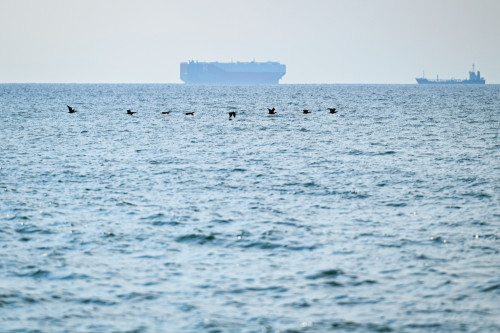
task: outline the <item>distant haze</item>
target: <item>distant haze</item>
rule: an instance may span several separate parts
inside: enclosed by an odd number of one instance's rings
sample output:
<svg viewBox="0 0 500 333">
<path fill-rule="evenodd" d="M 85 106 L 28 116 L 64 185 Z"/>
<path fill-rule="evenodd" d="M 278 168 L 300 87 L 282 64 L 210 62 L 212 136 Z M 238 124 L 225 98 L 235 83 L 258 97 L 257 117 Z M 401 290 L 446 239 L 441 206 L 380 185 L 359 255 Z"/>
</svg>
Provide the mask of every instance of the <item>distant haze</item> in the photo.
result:
<svg viewBox="0 0 500 333">
<path fill-rule="evenodd" d="M 245 1 L 221 0 L 0 0 L 0 82 L 65 82 L 99 83 L 103 82 L 180 83 L 178 63 L 189 60 L 210 61 L 278 61 L 287 65 L 287 73 L 280 83 L 416 83 L 414 78 L 424 72 L 428 78 L 465 78 L 473 63 L 486 79 L 486 83 L 500 83 L 500 1 L 496 0 L 351 0 L 347 1 L 323 0 L 300 1 L 290 0 L 259 0 Z"/>
</svg>

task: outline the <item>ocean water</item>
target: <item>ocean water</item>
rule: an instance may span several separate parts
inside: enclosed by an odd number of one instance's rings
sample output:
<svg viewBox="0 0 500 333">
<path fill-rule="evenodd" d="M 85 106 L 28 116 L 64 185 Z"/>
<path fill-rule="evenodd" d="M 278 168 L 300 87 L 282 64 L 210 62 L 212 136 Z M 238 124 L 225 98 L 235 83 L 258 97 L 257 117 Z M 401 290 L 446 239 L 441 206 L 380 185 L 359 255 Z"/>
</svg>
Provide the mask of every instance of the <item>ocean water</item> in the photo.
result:
<svg viewBox="0 0 500 333">
<path fill-rule="evenodd" d="M 2 84 L 0 92 L 0 332 L 500 332 L 500 86 L 331 85 L 222 86 L 152 85 Z M 227 120 L 229 111 L 237 111 L 236 120 Z M 276 107 L 276 115 L 267 115 L 267 107 Z M 337 107 L 338 114 L 328 114 L 327 107 Z M 79 110 L 69 115 L 66 104 Z M 138 112 L 131 116 L 124 113 L 128 108 Z"/>
</svg>

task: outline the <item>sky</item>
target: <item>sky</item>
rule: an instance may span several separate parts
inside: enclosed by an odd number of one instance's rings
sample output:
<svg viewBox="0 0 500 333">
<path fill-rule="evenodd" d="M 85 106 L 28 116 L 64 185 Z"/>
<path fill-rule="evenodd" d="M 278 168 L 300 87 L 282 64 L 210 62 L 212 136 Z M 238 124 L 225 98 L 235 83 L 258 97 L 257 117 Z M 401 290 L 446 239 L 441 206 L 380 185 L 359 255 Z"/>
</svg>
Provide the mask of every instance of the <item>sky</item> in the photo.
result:
<svg viewBox="0 0 500 333">
<path fill-rule="evenodd" d="M 312 83 L 389 83 L 412 84 L 425 73 L 426 78 L 466 78 L 473 63 L 488 83 L 500 84 L 500 0 L 239 0 L 0 0 L 0 83 L 180 83 L 179 64 L 184 61 L 278 61 L 287 66 L 287 73 L 280 82 L 285 84 Z"/>
</svg>

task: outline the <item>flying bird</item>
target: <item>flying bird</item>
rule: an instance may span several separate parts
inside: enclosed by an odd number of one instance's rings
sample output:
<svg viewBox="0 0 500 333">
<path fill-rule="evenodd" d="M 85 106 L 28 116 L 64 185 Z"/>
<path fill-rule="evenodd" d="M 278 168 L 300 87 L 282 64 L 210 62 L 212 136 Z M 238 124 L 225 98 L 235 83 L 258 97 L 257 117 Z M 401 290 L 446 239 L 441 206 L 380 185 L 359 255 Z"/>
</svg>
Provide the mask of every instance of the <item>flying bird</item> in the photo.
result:
<svg viewBox="0 0 500 333">
<path fill-rule="evenodd" d="M 276 112 L 275 113 L 275 108 L 274 107 L 271 109 L 268 108 L 268 114 L 275 114 Z"/>
<path fill-rule="evenodd" d="M 74 109 L 70 106 L 68 105 L 67 104 L 68 111 L 69 109 L 68 113 L 75 113 L 78 111 Z"/>
<path fill-rule="evenodd" d="M 170 111 L 164 111 L 162 112 L 160 113 L 162 114 L 170 114 Z"/>
<path fill-rule="evenodd" d="M 337 108 L 328 108 L 328 109 L 330 112 L 330 114 L 334 114 L 338 112 L 336 109 Z"/>
<path fill-rule="evenodd" d="M 232 111 L 234 112 L 228 112 L 229 116 L 229 120 L 231 120 L 231 119 L 236 117 L 236 112 Z"/>
<path fill-rule="evenodd" d="M 132 115 L 138 112 L 134 112 L 129 109 L 126 111 L 126 114 Z"/>
<path fill-rule="evenodd" d="M 311 113 L 309 110 L 305 109 L 303 111 L 304 114 L 308 114 Z"/>
<path fill-rule="evenodd" d="M 186 112 L 185 115 L 190 115 L 194 116 L 194 112 Z"/>
</svg>

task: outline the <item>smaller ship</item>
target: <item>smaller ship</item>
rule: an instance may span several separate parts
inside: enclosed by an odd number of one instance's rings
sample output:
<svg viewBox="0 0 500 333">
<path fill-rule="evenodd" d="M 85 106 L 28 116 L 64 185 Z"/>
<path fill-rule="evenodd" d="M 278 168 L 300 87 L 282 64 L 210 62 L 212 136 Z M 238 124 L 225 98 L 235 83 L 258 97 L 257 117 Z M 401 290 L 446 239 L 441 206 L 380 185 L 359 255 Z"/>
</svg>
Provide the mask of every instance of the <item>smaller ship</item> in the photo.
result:
<svg viewBox="0 0 500 333">
<path fill-rule="evenodd" d="M 442 80 L 444 79 L 439 79 L 439 75 L 435 80 L 430 80 L 424 77 L 424 76 L 420 78 L 416 78 L 417 83 L 420 84 L 485 84 L 485 79 L 481 77 L 480 72 L 480 71 L 475 72 L 475 67 L 476 66 L 472 65 L 472 71 L 469 71 L 469 78 L 467 79 L 462 80 L 458 79 L 450 79 Z"/>
</svg>

